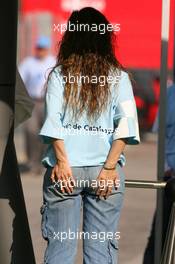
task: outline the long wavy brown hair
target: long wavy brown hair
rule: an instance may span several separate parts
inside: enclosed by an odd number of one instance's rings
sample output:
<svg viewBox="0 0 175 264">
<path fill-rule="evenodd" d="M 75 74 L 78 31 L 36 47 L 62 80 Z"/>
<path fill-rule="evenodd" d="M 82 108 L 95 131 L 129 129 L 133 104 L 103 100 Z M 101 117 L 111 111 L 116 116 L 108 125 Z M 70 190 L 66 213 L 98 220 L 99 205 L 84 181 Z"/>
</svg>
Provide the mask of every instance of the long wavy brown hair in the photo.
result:
<svg viewBox="0 0 175 264">
<path fill-rule="evenodd" d="M 64 91 L 64 99 L 66 107 L 72 111 L 72 118 L 77 119 L 85 112 L 89 120 L 96 120 L 106 108 L 109 102 L 110 96 L 110 90 L 107 80 L 103 86 L 99 81 L 100 76 L 104 76 L 107 78 L 110 72 L 114 72 L 118 69 L 124 69 L 117 59 L 114 52 L 115 39 L 115 35 L 113 31 L 105 30 L 105 31 L 102 35 L 99 25 L 105 25 L 106 30 L 109 24 L 109 22 L 104 15 L 95 9 L 87 6 L 79 11 L 73 11 L 68 21 L 67 30 L 66 30 L 60 43 L 56 66 L 54 68 L 60 66 L 61 72 L 66 79 Z M 77 26 L 82 25 L 87 25 L 90 27 L 83 30 L 79 30 L 74 28 L 68 27 L 68 25 L 73 25 Z M 86 81 L 79 83 L 78 78 L 81 76 L 87 77 Z M 76 80 L 73 84 L 68 80 L 70 76 L 74 76 Z M 97 30 L 89 30 L 94 24 L 97 26 Z M 96 82 L 89 81 L 94 76 L 96 76 Z"/>
</svg>

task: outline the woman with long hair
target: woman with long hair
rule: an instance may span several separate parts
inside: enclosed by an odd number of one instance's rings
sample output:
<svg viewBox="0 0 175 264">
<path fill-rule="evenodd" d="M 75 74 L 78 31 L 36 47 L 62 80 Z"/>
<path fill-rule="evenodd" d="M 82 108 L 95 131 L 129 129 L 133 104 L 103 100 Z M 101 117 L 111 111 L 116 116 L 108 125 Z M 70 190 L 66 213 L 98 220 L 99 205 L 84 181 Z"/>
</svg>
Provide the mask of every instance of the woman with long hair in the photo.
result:
<svg viewBox="0 0 175 264">
<path fill-rule="evenodd" d="M 43 204 L 41 208 L 42 218 L 42 235 L 48 241 L 44 259 L 44 264 L 73 264 L 75 260 L 78 239 L 83 239 L 83 264 L 110 263 L 117 263 L 118 243 L 121 234 L 117 229 L 123 201 L 125 176 L 122 168 L 125 163 L 125 157 L 123 153 L 126 144 L 139 144 L 139 134 L 136 108 L 130 79 L 129 75 L 116 58 L 114 52 L 114 44 L 115 36 L 114 31 L 105 16 L 93 8 L 88 7 L 72 13 L 68 21 L 67 28 L 60 44 L 56 65 L 51 72 L 48 78 L 46 94 L 46 116 L 40 135 L 44 143 L 49 145 L 42 161 L 46 169 L 43 185 Z M 79 231 L 81 208 L 83 208 L 83 231 Z"/>
</svg>

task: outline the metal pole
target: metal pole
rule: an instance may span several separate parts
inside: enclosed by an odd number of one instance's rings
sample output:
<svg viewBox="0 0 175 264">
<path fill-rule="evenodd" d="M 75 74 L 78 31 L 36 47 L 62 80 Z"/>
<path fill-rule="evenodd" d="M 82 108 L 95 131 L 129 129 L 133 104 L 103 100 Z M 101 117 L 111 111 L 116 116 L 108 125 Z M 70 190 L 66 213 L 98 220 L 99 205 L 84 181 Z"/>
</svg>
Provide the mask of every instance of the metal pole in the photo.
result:
<svg viewBox="0 0 175 264">
<path fill-rule="evenodd" d="M 0 16 L 0 33 L 1 37 L 0 46 L 0 119 L 1 122 L 0 127 L 0 235 L 1 239 L 0 244 L 0 263 L 5 264 L 13 263 L 14 264 L 35 264 L 34 254 L 31 239 L 28 221 L 25 206 L 21 183 L 18 170 L 15 150 L 13 138 L 14 132 L 13 126 L 14 114 L 15 86 L 16 64 L 16 53 L 17 31 L 17 0 L 11 1 L 1 1 Z"/>
<path fill-rule="evenodd" d="M 131 188 L 137 188 L 152 189 L 162 189 L 166 187 L 167 182 L 161 181 L 163 182 L 151 181 L 135 180 L 125 180 L 125 186 Z"/>
<path fill-rule="evenodd" d="M 173 264 L 173 251 L 175 239 L 175 203 L 173 203 L 171 211 L 171 213 L 169 221 L 169 225 L 168 225 L 166 238 L 163 252 L 162 257 L 161 264 Z"/>
<path fill-rule="evenodd" d="M 164 176 L 165 151 L 165 146 L 166 112 L 166 107 L 167 101 L 166 103 L 167 83 L 167 56 L 168 50 L 169 28 L 170 6 L 170 0 L 162 0 L 162 19 L 161 42 L 161 57 L 160 80 L 160 94 L 159 117 L 159 124 L 158 147 L 158 155 L 157 174 L 158 182 L 162 180 Z M 163 216 L 163 195 L 162 190 L 157 190 L 157 208 L 156 217 L 155 244 L 155 248 L 154 263 L 156 264 L 160 263 L 162 247 L 162 238 Z"/>
</svg>

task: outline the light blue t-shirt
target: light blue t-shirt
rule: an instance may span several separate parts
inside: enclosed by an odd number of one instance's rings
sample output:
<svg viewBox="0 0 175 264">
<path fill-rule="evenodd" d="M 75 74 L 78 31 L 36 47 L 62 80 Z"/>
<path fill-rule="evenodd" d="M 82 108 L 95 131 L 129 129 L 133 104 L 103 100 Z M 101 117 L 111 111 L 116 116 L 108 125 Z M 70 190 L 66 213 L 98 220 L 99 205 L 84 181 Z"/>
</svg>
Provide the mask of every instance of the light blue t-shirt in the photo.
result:
<svg viewBox="0 0 175 264">
<path fill-rule="evenodd" d="M 113 140 L 125 138 L 127 143 L 132 145 L 140 143 L 137 112 L 132 87 L 128 74 L 125 72 L 116 70 L 116 76 L 113 76 L 113 80 L 110 84 L 111 97 L 108 106 L 96 121 L 90 123 L 86 117 L 86 112 L 76 122 L 71 118 L 70 111 L 64 107 L 63 95 L 65 82 L 60 72 L 60 68 L 56 68 L 51 74 L 48 82 L 46 95 L 45 120 L 43 125 L 39 134 L 43 142 L 49 145 L 47 150 L 43 158 L 42 162 L 44 166 L 54 166 L 56 162 L 54 150 L 52 144 L 52 139 L 63 139 L 70 166 L 90 166 L 103 165 L 106 159 L 112 144 Z M 120 157 L 120 161 L 124 166 L 125 162 L 125 158 L 123 154 Z"/>
</svg>

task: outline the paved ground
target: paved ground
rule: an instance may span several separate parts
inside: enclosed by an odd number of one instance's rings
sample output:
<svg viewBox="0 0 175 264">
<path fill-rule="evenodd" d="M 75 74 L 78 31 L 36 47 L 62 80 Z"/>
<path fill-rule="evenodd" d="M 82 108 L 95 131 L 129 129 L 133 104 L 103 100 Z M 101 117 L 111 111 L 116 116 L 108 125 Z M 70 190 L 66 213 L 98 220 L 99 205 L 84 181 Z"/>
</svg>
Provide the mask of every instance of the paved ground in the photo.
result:
<svg viewBox="0 0 175 264">
<path fill-rule="evenodd" d="M 121 232 L 120 247 L 120 264 L 141 264 L 143 254 L 150 228 L 155 205 L 155 190 L 133 189 L 127 188 L 126 190 L 124 206 L 122 213 L 119 230 Z M 42 202 L 42 196 L 41 192 L 42 186 L 42 175 L 38 177 L 28 174 L 21 175 L 28 214 L 29 220 L 37 263 L 38 264 L 43 263 L 43 254 L 45 246 L 45 242 L 42 240 L 40 232 L 40 216 L 39 209 Z M 140 144 L 139 146 L 129 147 L 126 152 L 127 160 L 127 164 L 125 168 L 126 178 L 129 179 L 133 179 L 156 180 L 156 145 L 155 140 L 150 139 L 145 143 Z M 81 244 L 80 242 L 76 264 L 81 264 Z M 17 145 L 18 157 L 21 152 L 21 144 L 17 138 Z"/>
</svg>

